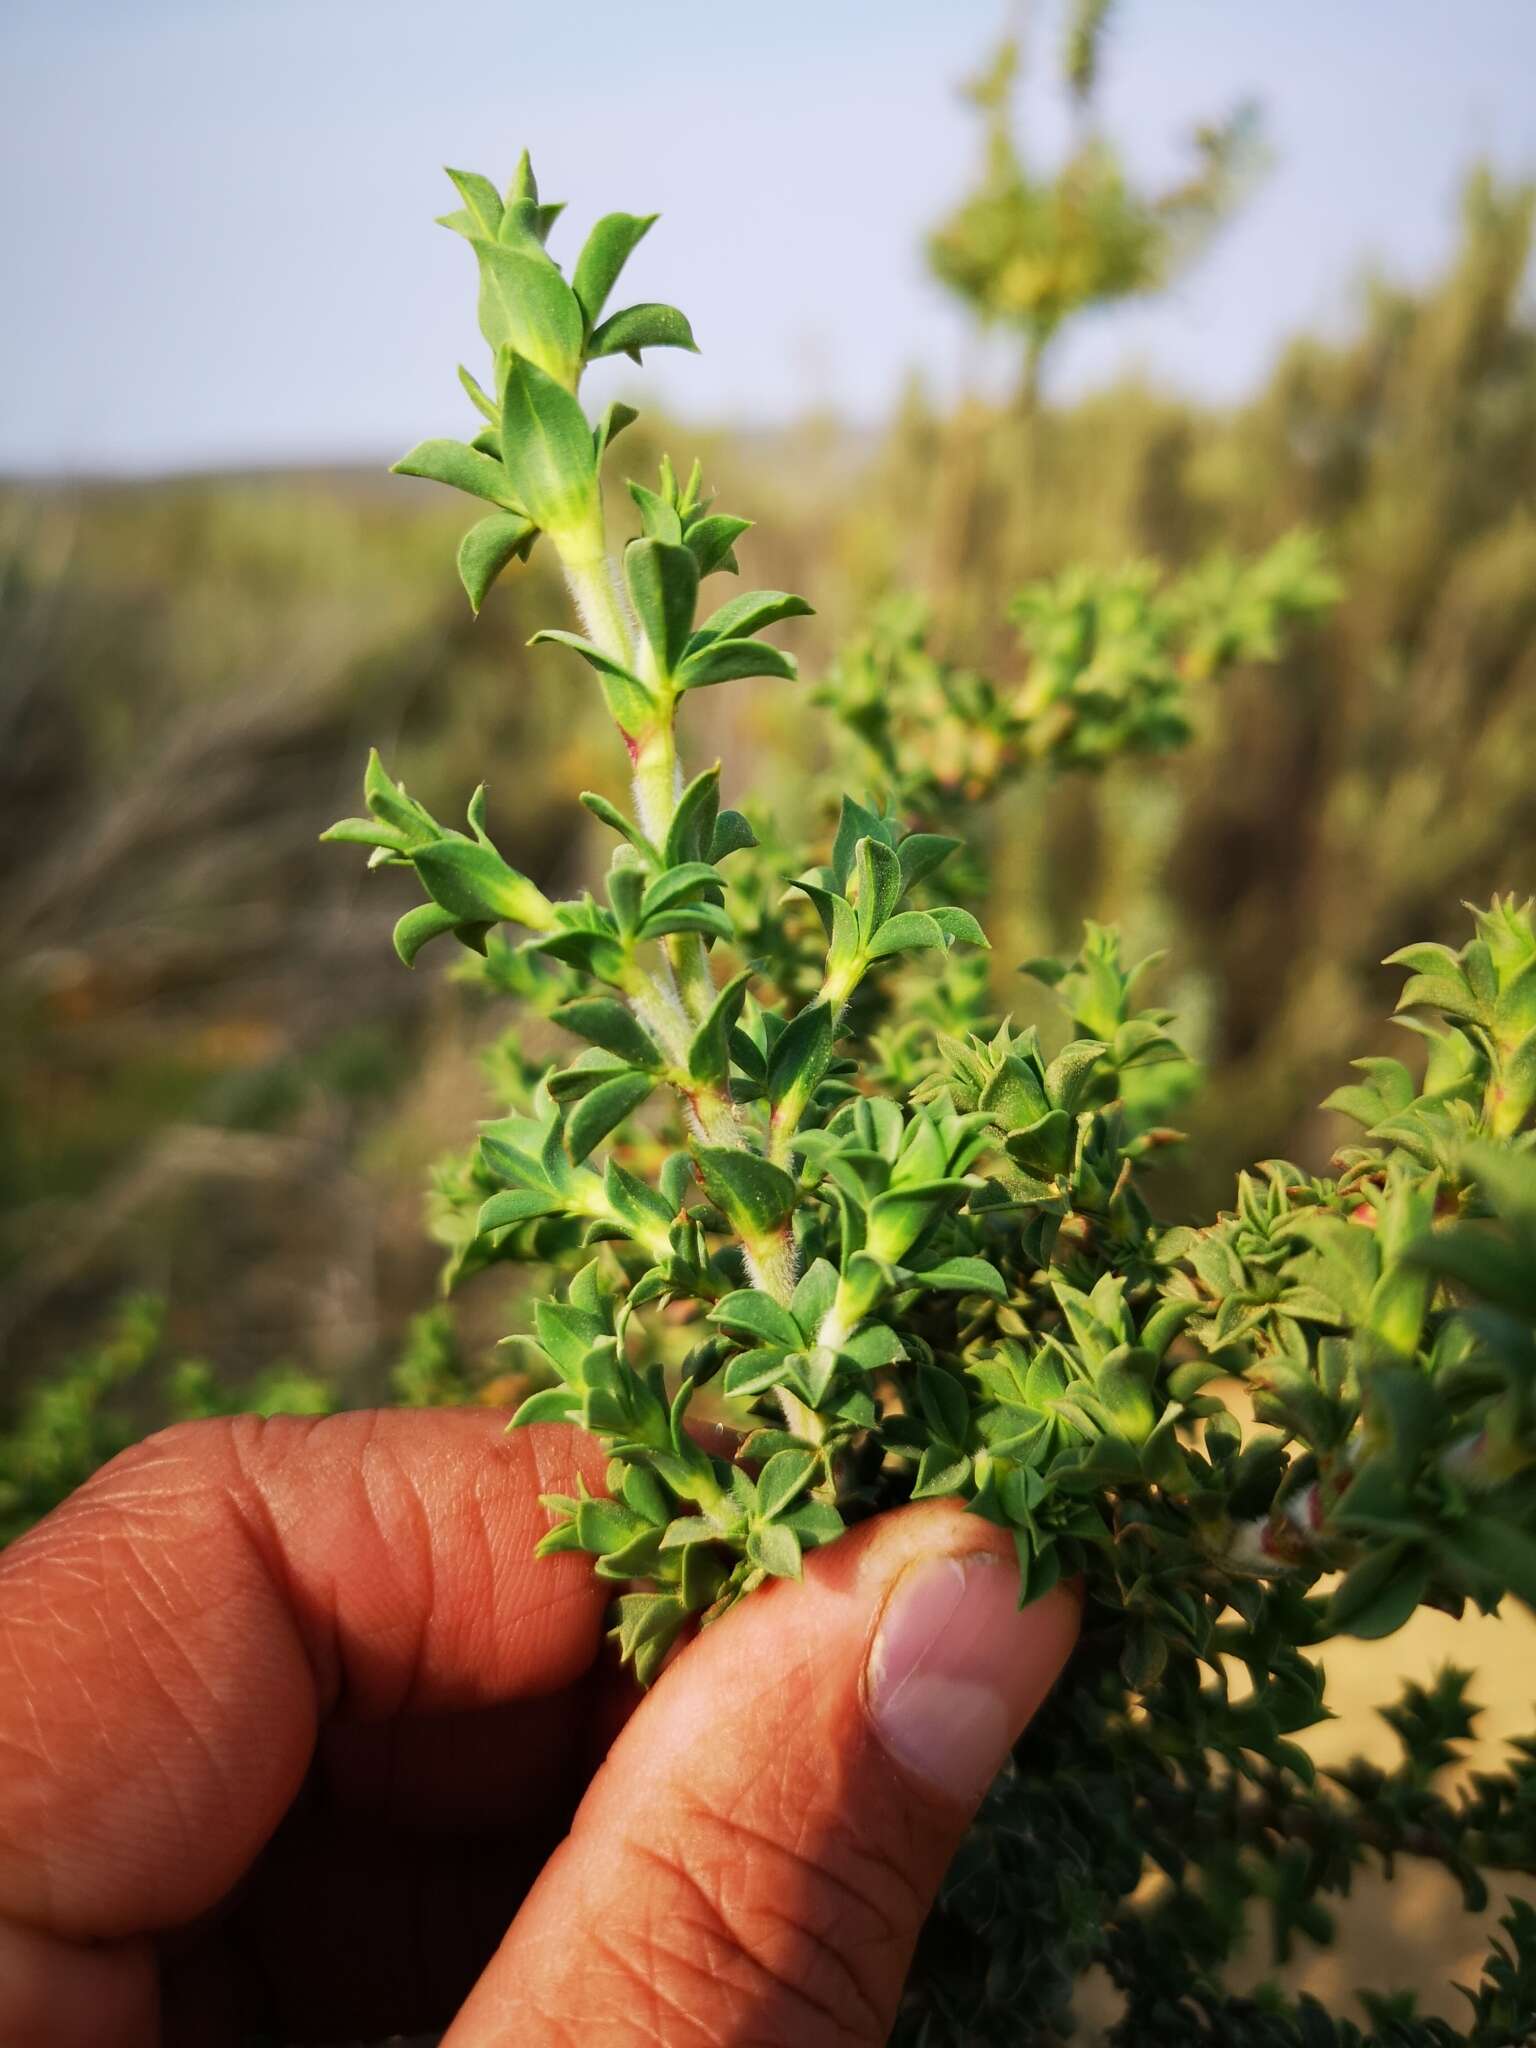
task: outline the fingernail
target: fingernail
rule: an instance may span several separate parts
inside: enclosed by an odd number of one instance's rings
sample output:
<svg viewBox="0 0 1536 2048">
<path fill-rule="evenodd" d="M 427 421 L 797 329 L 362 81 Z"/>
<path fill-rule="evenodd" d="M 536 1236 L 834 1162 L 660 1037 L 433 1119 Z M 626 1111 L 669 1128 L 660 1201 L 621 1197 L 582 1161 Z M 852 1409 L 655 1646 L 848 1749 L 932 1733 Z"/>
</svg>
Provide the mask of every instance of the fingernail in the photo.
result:
<svg viewBox="0 0 1536 2048">
<path fill-rule="evenodd" d="M 925 1558 L 906 1566 L 887 1599 L 868 1656 L 865 1681 L 867 1711 L 882 1745 L 898 1763 L 956 1801 L 971 1804 L 979 1800 L 1060 1669 L 1076 1624 L 1052 1601 L 1020 1611 L 1016 1568 L 986 1553 Z"/>
</svg>

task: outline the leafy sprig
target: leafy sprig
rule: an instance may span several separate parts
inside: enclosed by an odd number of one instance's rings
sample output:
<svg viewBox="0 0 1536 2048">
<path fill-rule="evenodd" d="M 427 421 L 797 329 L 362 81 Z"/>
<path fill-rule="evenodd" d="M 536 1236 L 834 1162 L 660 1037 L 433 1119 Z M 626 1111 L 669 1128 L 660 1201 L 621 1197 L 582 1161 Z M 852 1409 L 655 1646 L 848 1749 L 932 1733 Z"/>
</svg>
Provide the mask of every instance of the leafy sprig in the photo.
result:
<svg viewBox="0 0 1536 2048">
<path fill-rule="evenodd" d="M 1240 1179 L 1234 1208 L 1202 1229 L 1158 1215 L 1155 1168 L 1170 1143 L 1157 1074 L 1188 1074 L 1168 1010 L 1146 1006 L 1113 932 L 1091 926 L 1077 959 L 1029 964 L 1068 1012 L 1061 1043 L 992 1015 L 972 912 L 936 898 L 959 839 L 926 828 L 918 804 L 953 797 L 857 662 L 831 686 L 840 711 L 875 751 L 892 805 L 848 795 L 816 860 L 761 846 L 745 812 L 721 806 L 721 769 L 683 774 L 676 722 L 691 690 L 750 676 L 793 682 L 794 659 L 758 635 L 809 610 L 787 592 L 749 592 L 699 617 L 702 578 L 735 565 L 746 522 L 713 511 L 696 470 L 629 485 L 641 528 L 611 560 L 598 470 L 628 408 L 587 419 L 578 386 L 597 355 L 692 340 L 680 315 L 646 305 L 607 315 L 612 284 L 650 219 L 612 214 L 592 232 L 568 283 L 544 244 L 554 220 L 524 163 L 506 194 L 458 173 L 496 396 L 465 383 L 487 425 L 451 457 L 414 451 L 404 467 L 494 498 L 498 539 L 469 549 L 498 572 L 543 534 L 560 559 L 583 629 L 540 632 L 595 671 L 634 771 L 633 806 L 583 799 L 616 840 L 601 894 L 554 902 L 499 856 L 477 792 L 465 832 L 443 829 L 374 762 L 361 818 L 328 835 L 371 846 L 373 866 L 411 869 L 428 898 L 396 932 L 403 957 L 449 933 L 584 1048 L 535 1074 L 521 1053 L 507 1061 L 513 1099 L 446 1186 L 457 1270 L 518 1259 L 555 1276 L 522 1343 L 546 1377 L 516 1423 L 579 1422 L 609 1451 L 607 1494 L 551 1499 L 546 1550 L 583 1550 L 616 1586 L 619 1648 L 648 1680 L 681 1638 L 875 1509 L 948 1496 L 1010 1533 L 1026 1600 L 1070 1573 L 1086 1583 L 1088 1643 L 1023 1776 L 1000 1785 L 952 1880 L 943 1910 L 967 1968 L 919 1971 L 907 2013 L 912 2040 L 1015 2040 L 1021 2021 L 1056 2026 L 1067 1987 L 1037 1962 L 1106 1963 L 1129 1997 L 1118 2039 L 1352 2039 L 1309 2009 L 1234 2003 L 1216 1981 L 1244 1900 L 1266 1900 L 1279 1947 L 1327 1933 L 1321 1895 L 1344 1885 L 1357 1848 L 1536 1871 L 1536 1823 L 1519 1787 L 1485 1794 L 1478 1825 L 1425 1802 L 1421 1780 L 1355 1778 L 1325 1800 L 1297 1735 L 1323 1715 L 1321 1678 L 1303 1652 L 1335 1634 L 1386 1635 L 1420 1606 L 1536 1602 L 1536 932 L 1530 904 L 1496 900 L 1466 947 L 1401 953 L 1425 1067 L 1376 1058 L 1332 1102 L 1364 1128 L 1325 1177 L 1276 1161 Z M 1021 762 L 1060 772 L 1185 738 L 1184 692 L 1241 659 L 1272 659 L 1285 625 L 1323 610 L 1333 586 L 1304 538 L 1166 588 L 1152 572 L 1064 579 L 1022 602 L 1033 665 L 1015 700 L 933 662 L 910 627 L 887 661 L 979 755 L 976 794 Z M 1492 2043 L 1531 1978 L 1531 1929 L 1517 1912 L 1475 2003 L 1477 2041 Z M 1449 1692 L 1401 1710 L 1445 1749 L 1463 1713 Z M 1238 1903 L 1229 1910 L 1186 1881 L 1191 1839 Z M 1149 1854 L 1175 1886 L 1173 1905 L 1130 1906 Z M 1439 2039 L 1380 2006 L 1380 2039 Z M 1035 1976 L 1006 1964 L 1012 1929 Z"/>
</svg>

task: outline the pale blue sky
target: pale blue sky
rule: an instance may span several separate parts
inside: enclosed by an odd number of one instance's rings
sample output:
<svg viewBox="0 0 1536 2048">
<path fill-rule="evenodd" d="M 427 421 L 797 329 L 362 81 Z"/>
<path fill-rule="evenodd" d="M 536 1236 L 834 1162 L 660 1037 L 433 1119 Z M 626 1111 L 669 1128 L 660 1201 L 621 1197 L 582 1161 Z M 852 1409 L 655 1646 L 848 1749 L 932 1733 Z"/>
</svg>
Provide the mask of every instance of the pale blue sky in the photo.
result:
<svg viewBox="0 0 1536 2048">
<path fill-rule="evenodd" d="M 664 213 L 628 273 L 636 296 L 676 299 L 692 316 L 704 355 L 650 357 L 645 382 L 691 417 L 775 421 L 823 402 L 868 421 L 888 407 L 907 368 L 921 365 L 942 391 L 1002 371 L 922 270 L 921 231 L 964 189 L 977 139 L 955 89 L 1000 27 L 999 0 L 560 0 L 446 0 L 10 0 L 0 14 L 0 469 L 157 469 L 228 462 L 384 458 L 420 436 L 466 426 L 452 366 L 480 360 L 469 253 L 431 220 L 452 203 L 441 162 L 481 168 L 501 182 L 527 141 L 548 195 L 571 201 L 572 228 L 552 246 L 567 257 L 593 214 L 617 208 Z M 1448 249 L 1458 171 L 1478 151 L 1508 170 L 1536 169 L 1536 0 L 1125 0 L 1110 54 L 1106 112 L 1142 170 L 1173 171 L 1187 128 L 1252 91 L 1266 103 L 1277 166 L 1206 263 L 1162 305 L 1094 321 L 1069 340 L 1052 373 L 1057 390 L 1077 391 L 1132 363 L 1182 388 L 1224 397 L 1252 387 L 1288 331 L 1343 318 L 1366 257 L 1423 276 Z M 1025 104 L 1042 144 L 1060 136 L 1062 114 L 1035 92 Z M 1054 37 L 1058 9 L 1039 4 L 1039 34 Z"/>
</svg>

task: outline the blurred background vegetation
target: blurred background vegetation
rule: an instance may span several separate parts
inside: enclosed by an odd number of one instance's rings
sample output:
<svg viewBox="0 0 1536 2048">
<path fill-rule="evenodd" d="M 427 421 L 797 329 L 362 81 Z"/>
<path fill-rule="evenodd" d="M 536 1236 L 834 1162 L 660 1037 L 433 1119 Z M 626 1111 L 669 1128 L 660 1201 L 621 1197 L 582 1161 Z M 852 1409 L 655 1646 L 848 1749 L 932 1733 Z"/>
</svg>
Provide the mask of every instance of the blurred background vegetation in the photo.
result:
<svg viewBox="0 0 1536 2048">
<path fill-rule="evenodd" d="M 620 783 L 595 693 L 525 639 L 564 602 L 538 557 L 472 620 L 448 569 L 460 514 L 430 486 L 346 471 L 5 487 L 0 493 L 0 1019 L 10 1054 L 0 1075 L 0 1341 L 12 1385 L 77 1345 L 129 1287 L 164 1295 L 176 1345 L 238 1379 L 292 1359 L 333 1378 L 349 1400 L 378 1389 L 434 1292 L 437 1257 L 422 1228 L 422 1176 L 486 1112 L 476 1054 L 493 1027 L 479 996 L 434 964 L 407 975 L 387 944 L 398 892 L 315 845 L 316 830 L 349 806 L 366 741 L 378 738 L 429 806 L 451 813 L 482 773 L 506 853 L 547 887 L 576 886 L 601 854 L 574 793 Z M 1128 382 L 1063 408 L 973 402 L 941 415 L 915 383 L 887 433 L 853 436 L 826 418 L 780 433 L 679 435 L 648 414 L 625 442 L 628 471 L 643 475 L 663 446 L 698 447 L 722 503 L 760 520 L 741 548 L 748 582 L 811 591 L 820 609 L 796 640 L 812 688 L 893 590 L 922 593 L 934 650 L 1011 688 L 1026 672 L 1009 600 L 1030 579 L 1150 557 L 1174 570 L 1265 548 L 1299 523 L 1315 530 L 1344 595 L 1328 617 L 1290 629 L 1279 664 L 1244 664 L 1219 688 L 1192 691 L 1195 741 L 1164 764 L 1122 760 L 1101 776 L 1015 777 L 971 817 L 998 857 L 992 970 L 1003 1001 L 1029 1007 L 1016 962 L 1065 948 L 1083 914 L 1123 923 L 1131 951 L 1166 948 L 1163 987 L 1206 1062 L 1177 1199 L 1209 1214 L 1240 1164 L 1275 1152 L 1321 1165 L 1344 1128 L 1313 1109 L 1355 1053 L 1384 1044 L 1394 981 L 1376 963 L 1407 938 L 1456 931 L 1459 901 L 1529 884 L 1536 858 L 1536 324 L 1525 296 L 1535 193 L 1471 171 L 1454 260 L 1425 290 L 1372 283 L 1342 339 L 1298 338 L 1250 403 L 1213 410 Z M 832 720 L 766 684 L 691 712 L 694 759 L 720 752 L 787 828 L 816 825 L 813 769 L 869 772 Z M 506 1323 L 494 1275 L 464 1296 L 463 1341 L 477 1359 Z"/>
</svg>

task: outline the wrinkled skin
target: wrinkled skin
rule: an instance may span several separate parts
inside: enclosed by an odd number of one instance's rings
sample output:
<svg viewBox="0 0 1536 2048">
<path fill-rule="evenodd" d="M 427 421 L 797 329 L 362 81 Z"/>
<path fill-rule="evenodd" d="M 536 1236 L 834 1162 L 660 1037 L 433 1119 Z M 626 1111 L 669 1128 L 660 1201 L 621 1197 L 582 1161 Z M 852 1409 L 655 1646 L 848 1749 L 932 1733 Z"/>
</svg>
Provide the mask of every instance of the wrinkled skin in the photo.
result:
<svg viewBox="0 0 1536 2048">
<path fill-rule="evenodd" d="M 875 1737 L 862 1690 L 865 1653 L 886 1592 L 913 1557 L 992 1549 L 998 1532 L 937 1502 L 885 1517 L 808 1560 L 805 1582 L 757 1594 L 689 1647 L 639 1703 L 603 1644 L 605 1589 L 578 1555 L 535 1561 L 543 1492 L 602 1487 L 602 1454 L 576 1431 L 549 1427 L 508 1436 L 494 1413 L 403 1412 L 184 1424 L 124 1454 L 0 1559 L 0 2038 L 11 2048 L 219 2048 L 259 2025 L 292 2043 L 375 2037 L 448 2025 L 451 2048 L 511 2042 L 829 2047 L 886 2039 L 917 1933 L 970 1808 L 897 1765 Z M 1032 1671 L 1019 1723 L 1058 1671 L 1077 1627 L 1073 1597 L 1061 1593 L 1018 1618 Z"/>
</svg>

